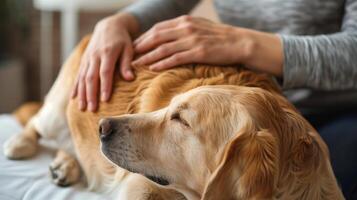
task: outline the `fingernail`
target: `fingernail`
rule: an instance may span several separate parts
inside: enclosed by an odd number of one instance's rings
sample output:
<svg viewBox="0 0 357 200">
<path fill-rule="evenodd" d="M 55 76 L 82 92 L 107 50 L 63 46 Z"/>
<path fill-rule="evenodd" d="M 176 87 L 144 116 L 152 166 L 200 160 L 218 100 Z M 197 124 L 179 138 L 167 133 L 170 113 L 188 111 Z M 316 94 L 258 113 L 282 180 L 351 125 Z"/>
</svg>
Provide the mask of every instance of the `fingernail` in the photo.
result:
<svg viewBox="0 0 357 200">
<path fill-rule="evenodd" d="M 101 101 L 104 102 L 109 100 L 109 93 L 107 92 L 102 92 L 101 97 Z"/>
<path fill-rule="evenodd" d="M 141 49 L 140 45 L 139 44 L 138 42 L 134 47 L 134 51 L 138 53 L 140 53 Z"/>
<path fill-rule="evenodd" d="M 131 80 L 131 79 L 135 78 L 134 77 L 132 73 L 131 70 L 126 70 L 125 74 L 126 72 L 126 77 Z"/>
<path fill-rule="evenodd" d="M 94 103 L 93 102 L 89 102 L 88 107 L 89 111 L 94 112 L 96 108 Z"/>
<path fill-rule="evenodd" d="M 154 66 L 150 66 L 149 69 L 153 71 L 156 71 L 158 69 Z"/>
<path fill-rule="evenodd" d="M 84 101 L 80 101 L 78 102 L 79 104 L 79 109 L 82 111 L 84 111 L 85 107 L 85 105 Z"/>
</svg>

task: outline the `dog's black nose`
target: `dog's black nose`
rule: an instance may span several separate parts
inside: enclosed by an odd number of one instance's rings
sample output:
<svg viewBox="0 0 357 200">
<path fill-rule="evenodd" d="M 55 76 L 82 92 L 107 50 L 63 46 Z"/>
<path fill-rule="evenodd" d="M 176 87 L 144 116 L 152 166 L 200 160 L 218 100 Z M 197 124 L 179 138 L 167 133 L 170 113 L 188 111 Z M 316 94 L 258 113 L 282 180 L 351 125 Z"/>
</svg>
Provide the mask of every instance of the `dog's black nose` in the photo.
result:
<svg viewBox="0 0 357 200">
<path fill-rule="evenodd" d="M 103 139 L 107 138 L 111 133 L 112 135 L 113 129 L 112 124 L 110 119 L 101 119 L 99 123 L 99 130 L 100 138 Z"/>
</svg>

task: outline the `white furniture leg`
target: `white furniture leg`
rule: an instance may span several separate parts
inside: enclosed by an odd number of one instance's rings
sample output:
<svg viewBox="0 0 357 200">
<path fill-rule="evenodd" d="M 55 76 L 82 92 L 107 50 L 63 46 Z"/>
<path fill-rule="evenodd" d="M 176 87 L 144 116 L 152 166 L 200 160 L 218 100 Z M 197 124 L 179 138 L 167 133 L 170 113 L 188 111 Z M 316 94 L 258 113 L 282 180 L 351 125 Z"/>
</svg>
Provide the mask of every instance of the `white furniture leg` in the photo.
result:
<svg viewBox="0 0 357 200">
<path fill-rule="evenodd" d="M 74 9 L 70 9 L 72 10 L 64 10 L 61 14 L 61 38 L 62 48 L 61 55 L 62 61 L 63 63 L 68 56 L 69 56 L 77 41 L 78 33 L 78 11 Z"/>
<path fill-rule="evenodd" d="M 53 50 L 52 46 L 53 24 L 53 16 L 52 12 L 45 11 L 41 11 L 41 31 L 40 36 L 41 34 L 40 56 L 40 85 L 41 97 L 44 97 L 47 93 L 51 86 L 53 81 L 53 66 L 52 60 L 53 62 L 52 56 Z"/>
</svg>

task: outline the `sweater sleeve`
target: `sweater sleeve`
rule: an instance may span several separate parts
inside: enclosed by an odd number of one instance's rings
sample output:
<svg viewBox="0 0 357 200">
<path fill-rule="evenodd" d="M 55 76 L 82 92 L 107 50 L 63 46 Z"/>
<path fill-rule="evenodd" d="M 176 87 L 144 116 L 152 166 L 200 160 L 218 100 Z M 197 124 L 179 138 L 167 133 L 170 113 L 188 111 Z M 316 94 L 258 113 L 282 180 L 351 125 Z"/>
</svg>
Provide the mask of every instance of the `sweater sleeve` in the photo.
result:
<svg viewBox="0 0 357 200">
<path fill-rule="evenodd" d="M 357 0 L 347 0 L 345 6 L 345 14 L 340 32 L 327 35 L 307 36 L 302 36 L 280 35 L 283 43 L 284 54 L 283 81 L 283 87 L 287 89 L 291 88 L 306 87 L 321 90 L 338 90 L 357 89 Z"/>
<path fill-rule="evenodd" d="M 138 1 L 129 6 L 122 11 L 127 12 L 133 15 L 137 18 L 139 22 L 140 30 L 143 32 L 147 30 L 156 23 L 165 20 L 177 17 L 178 16 L 189 13 L 193 7 L 201 0 L 138 0 Z"/>
</svg>

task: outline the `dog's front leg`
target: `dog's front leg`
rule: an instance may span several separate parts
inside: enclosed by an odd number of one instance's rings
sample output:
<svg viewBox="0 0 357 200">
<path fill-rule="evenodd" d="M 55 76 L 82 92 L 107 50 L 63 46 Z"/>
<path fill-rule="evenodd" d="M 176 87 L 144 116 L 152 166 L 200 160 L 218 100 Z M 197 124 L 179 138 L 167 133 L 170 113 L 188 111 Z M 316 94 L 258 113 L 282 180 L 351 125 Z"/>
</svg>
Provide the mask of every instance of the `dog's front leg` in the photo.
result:
<svg viewBox="0 0 357 200">
<path fill-rule="evenodd" d="M 4 147 L 4 154 L 11 159 L 22 159 L 31 157 L 36 153 L 38 145 L 38 139 L 40 138 L 57 140 L 57 137 L 70 139 L 69 130 L 66 119 L 65 111 L 68 104 L 70 92 L 73 82 L 72 77 L 68 77 L 69 71 L 73 71 L 71 64 L 74 56 L 72 55 L 63 67 L 56 81 L 47 95 L 43 105 L 39 111 L 33 116 L 25 126 L 23 131 L 19 134 L 15 135 L 5 142 Z M 65 145 L 66 150 L 73 151 L 68 142 L 64 142 L 61 146 Z"/>
<path fill-rule="evenodd" d="M 36 115 L 35 114 L 26 125 L 22 133 L 15 135 L 4 144 L 4 152 L 7 157 L 11 159 L 22 159 L 34 156 L 38 148 L 38 138 L 51 139 L 57 142 L 60 149 L 54 161 L 51 165 L 51 171 L 54 182 L 60 185 L 67 185 L 76 182 L 79 178 L 79 166 L 74 157 L 75 154 L 66 117 L 66 109 L 68 105 L 71 90 L 73 86 L 75 77 L 78 72 L 79 64 L 81 56 L 90 38 L 86 37 L 76 48 L 63 66 L 60 73 L 51 89 L 47 95 L 44 104 Z"/>
<path fill-rule="evenodd" d="M 80 167 L 77 161 L 73 156 L 62 150 L 58 150 L 57 154 L 55 158 L 49 167 L 52 179 L 55 184 L 61 186 L 67 186 L 77 182 L 80 178 Z"/>
<path fill-rule="evenodd" d="M 40 137 L 33 124 L 33 122 L 31 119 L 26 125 L 22 133 L 17 135 L 15 135 L 5 142 L 4 147 L 4 154 L 7 158 L 12 159 L 22 159 L 31 157 L 35 155 L 37 151 L 38 147 L 38 141 L 39 137 Z"/>
<path fill-rule="evenodd" d="M 123 180 L 124 184 L 121 187 L 120 192 L 117 197 L 116 200 L 128 199 L 129 200 L 182 200 L 186 200 L 186 199 L 183 195 L 176 191 L 158 186 L 143 176 L 138 174 L 130 173 L 125 180 Z"/>
<path fill-rule="evenodd" d="M 63 142 L 60 146 L 73 153 L 73 146 L 70 142 L 70 137 L 69 130 L 66 119 L 65 110 L 69 100 L 70 86 L 62 85 L 64 77 L 62 72 L 46 97 L 45 101 L 39 112 L 34 115 L 25 126 L 22 132 L 13 136 L 4 143 L 4 154 L 11 159 L 23 159 L 28 158 L 36 154 L 38 147 L 38 138 L 50 139 Z"/>
</svg>

